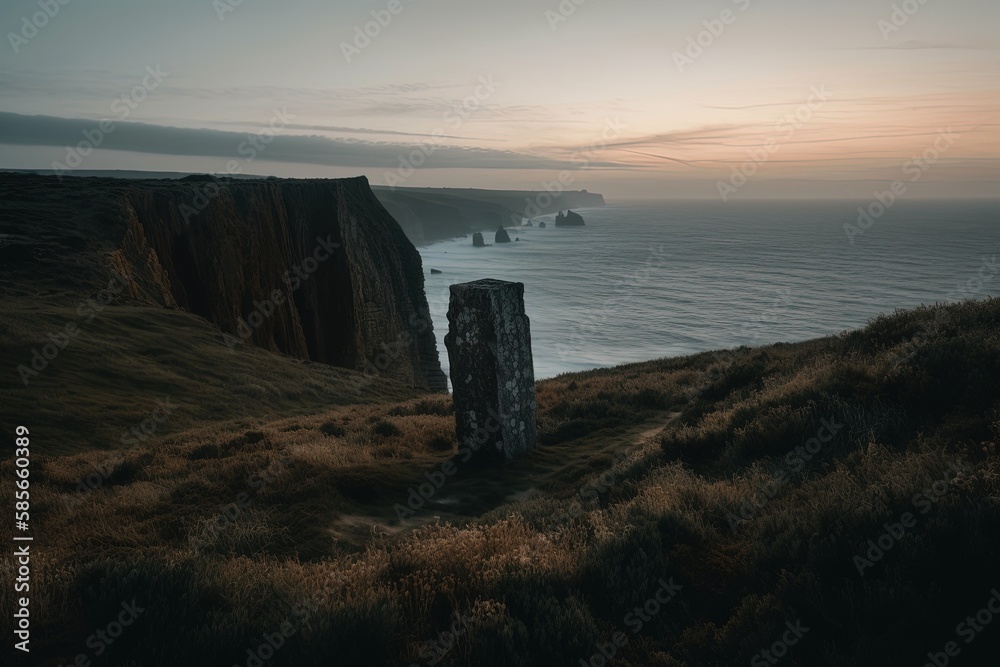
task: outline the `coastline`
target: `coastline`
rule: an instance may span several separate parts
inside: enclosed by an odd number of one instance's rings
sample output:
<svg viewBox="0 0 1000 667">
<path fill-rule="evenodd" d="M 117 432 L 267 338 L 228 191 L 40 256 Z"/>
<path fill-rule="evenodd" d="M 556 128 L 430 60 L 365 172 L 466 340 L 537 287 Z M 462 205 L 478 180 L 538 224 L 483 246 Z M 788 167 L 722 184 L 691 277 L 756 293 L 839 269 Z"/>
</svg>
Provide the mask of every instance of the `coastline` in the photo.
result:
<svg viewBox="0 0 1000 667">
<path fill-rule="evenodd" d="M 614 206 L 579 210 L 588 223 L 585 227 L 507 228 L 519 242 L 473 249 L 471 239 L 460 237 L 420 245 L 426 292 L 443 369 L 449 366 L 442 340 L 448 326 L 449 285 L 487 277 L 524 283 L 527 314 L 531 321 L 536 377 L 543 379 L 567 373 L 718 350 L 807 341 L 862 327 L 881 314 L 949 301 L 956 284 L 977 278 L 981 263 L 981 247 L 1000 243 L 1000 232 L 990 223 L 993 205 L 914 202 L 900 205 L 861 249 L 846 243 L 841 228 L 852 207 L 838 202 L 749 203 L 732 212 L 713 202 L 696 201 L 656 207 Z M 946 211 L 954 223 L 976 230 L 981 242 L 954 243 L 942 221 Z M 997 293 L 1000 279 L 992 279 L 959 293 L 965 298 L 980 298 Z M 915 269 L 931 264 L 936 270 Z M 552 220 L 553 213 L 535 219 Z"/>
<path fill-rule="evenodd" d="M 465 238 L 471 239 L 474 232 L 484 233 L 497 231 L 498 227 L 477 229 L 465 234 L 444 238 L 438 238 L 418 244 L 413 244 L 419 250 Z M 508 231 L 537 228 L 537 222 L 544 220 L 548 226 L 555 227 L 554 223 L 559 211 L 546 213 L 530 218 L 534 225 L 530 226 L 524 224 L 518 225 L 504 224 L 504 229 Z M 576 207 L 568 209 L 581 214 L 586 220 L 588 212 L 606 211 L 616 209 L 613 204 L 600 207 Z"/>
</svg>

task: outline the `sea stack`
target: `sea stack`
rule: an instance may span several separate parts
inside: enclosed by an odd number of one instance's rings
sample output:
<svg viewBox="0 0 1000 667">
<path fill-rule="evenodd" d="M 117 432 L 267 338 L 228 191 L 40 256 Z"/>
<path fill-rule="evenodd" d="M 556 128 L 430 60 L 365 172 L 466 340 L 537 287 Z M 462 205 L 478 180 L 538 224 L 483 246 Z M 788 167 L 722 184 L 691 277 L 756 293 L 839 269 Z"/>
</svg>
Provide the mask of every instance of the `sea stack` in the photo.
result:
<svg viewBox="0 0 1000 667">
<path fill-rule="evenodd" d="M 536 446 L 536 402 L 529 320 L 524 311 L 524 284 L 487 279 L 452 286 L 448 316 L 450 327 L 444 342 L 449 355 L 456 419 L 456 429 L 460 446 L 467 446 L 479 455 L 513 459 L 528 453 Z"/>
<path fill-rule="evenodd" d="M 482 233 L 476 232 L 473 236 L 473 247 L 485 247 L 485 242 Z"/>
<path fill-rule="evenodd" d="M 556 218 L 555 223 L 556 227 L 565 226 L 584 226 L 585 222 L 582 216 L 570 210 L 565 215 L 560 211 Z"/>
<path fill-rule="evenodd" d="M 502 243 L 510 243 L 511 239 L 509 235 L 503 227 L 499 227 L 497 231 L 495 237 L 495 243 L 499 244 Z"/>
</svg>

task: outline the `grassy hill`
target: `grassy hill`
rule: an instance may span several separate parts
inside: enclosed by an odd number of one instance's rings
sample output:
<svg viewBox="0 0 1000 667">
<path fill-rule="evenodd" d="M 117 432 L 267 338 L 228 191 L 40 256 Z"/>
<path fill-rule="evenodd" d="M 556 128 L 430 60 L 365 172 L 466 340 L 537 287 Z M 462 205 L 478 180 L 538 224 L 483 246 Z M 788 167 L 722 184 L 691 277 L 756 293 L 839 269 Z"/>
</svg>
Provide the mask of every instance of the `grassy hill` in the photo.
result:
<svg viewBox="0 0 1000 667">
<path fill-rule="evenodd" d="M 205 388 L 183 428 L 128 449 L 33 457 L 32 515 L 38 527 L 33 565 L 33 657 L 67 665 L 81 653 L 97 660 L 88 638 L 133 604 L 143 610 L 94 664 L 299 665 L 920 665 L 939 654 L 961 665 L 991 664 L 1000 650 L 1000 622 L 987 607 L 1000 584 L 1000 463 L 1000 300 L 988 300 L 882 316 L 862 330 L 806 343 L 709 353 L 564 376 L 538 383 L 540 448 L 524 459 L 494 468 L 467 461 L 454 442 L 454 420 L 447 396 L 412 396 L 355 405 L 331 405 L 277 417 L 292 402 L 297 361 L 282 366 L 271 356 L 245 366 L 279 391 L 251 398 Z M 175 339 L 192 351 L 171 369 L 178 383 L 196 367 L 226 377 L 202 338 L 167 329 L 156 346 Z M 114 390 L 117 376 L 101 376 L 107 364 L 96 357 L 78 370 L 100 381 L 95 394 Z M 80 411 L 75 399 L 50 407 L 53 421 Z M 209 415 L 229 403 L 242 421 L 216 422 Z M 167 363 L 154 352 L 144 375 L 154 378 Z M 151 387 L 125 387 L 114 391 L 144 399 Z M 10 600 L 13 577 L 1 578 L 0 591 Z M 267 405 L 254 418 L 243 405 Z"/>
<path fill-rule="evenodd" d="M 230 422 L 243 423 L 292 415 L 311 414 L 338 404 L 396 401 L 417 395 L 415 390 L 383 378 L 275 354 L 227 336 L 204 319 L 181 310 L 138 305 L 105 305 L 80 299 L 83 307 L 66 298 L 4 298 L 0 321 L 0 398 L 3 402 L 2 416 L 4 457 L 12 455 L 10 438 L 17 421 L 35 427 L 34 453 L 52 455 L 95 449 L 121 449 L 197 425 Z"/>
</svg>

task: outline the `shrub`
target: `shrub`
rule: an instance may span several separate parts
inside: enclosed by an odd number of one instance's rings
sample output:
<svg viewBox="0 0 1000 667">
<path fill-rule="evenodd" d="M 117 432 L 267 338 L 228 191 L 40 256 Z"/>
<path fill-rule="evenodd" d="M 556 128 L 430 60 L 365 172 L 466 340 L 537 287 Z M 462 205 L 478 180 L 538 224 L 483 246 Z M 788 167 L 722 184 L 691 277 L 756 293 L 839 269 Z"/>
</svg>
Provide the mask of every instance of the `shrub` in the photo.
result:
<svg viewBox="0 0 1000 667">
<path fill-rule="evenodd" d="M 393 437 L 401 435 L 402 431 L 397 426 L 391 422 L 386 420 L 378 420 L 374 425 L 373 431 L 377 435 L 384 437 Z"/>
<path fill-rule="evenodd" d="M 333 422 L 325 422 L 320 428 L 321 433 L 328 437 L 334 437 L 341 438 L 346 435 L 346 431 L 343 426 L 340 425 Z"/>
</svg>

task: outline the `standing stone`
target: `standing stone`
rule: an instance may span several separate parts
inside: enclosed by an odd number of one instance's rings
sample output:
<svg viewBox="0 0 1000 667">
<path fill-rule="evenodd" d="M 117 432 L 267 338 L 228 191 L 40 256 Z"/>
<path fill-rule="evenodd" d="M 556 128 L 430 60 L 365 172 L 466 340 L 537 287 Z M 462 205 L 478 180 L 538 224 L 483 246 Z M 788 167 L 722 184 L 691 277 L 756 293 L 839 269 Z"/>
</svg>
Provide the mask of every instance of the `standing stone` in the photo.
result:
<svg viewBox="0 0 1000 667">
<path fill-rule="evenodd" d="M 448 351 L 456 414 L 457 435 L 461 447 L 467 446 L 483 454 L 494 454 L 510 459 L 526 454 L 536 446 L 536 402 L 529 320 L 524 311 L 524 284 L 488 279 L 468 283 L 452 285 L 448 316 L 450 327 L 445 342 Z"/>
</svg>

